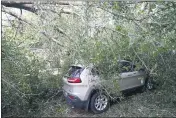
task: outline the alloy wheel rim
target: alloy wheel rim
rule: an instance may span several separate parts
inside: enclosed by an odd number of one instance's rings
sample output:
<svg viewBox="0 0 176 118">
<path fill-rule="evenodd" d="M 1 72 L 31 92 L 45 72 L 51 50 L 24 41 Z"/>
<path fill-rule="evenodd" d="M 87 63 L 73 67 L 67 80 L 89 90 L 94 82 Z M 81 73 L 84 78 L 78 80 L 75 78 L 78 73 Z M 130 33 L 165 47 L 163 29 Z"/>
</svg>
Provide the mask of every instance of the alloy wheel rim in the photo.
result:
<svg viewBox="0 0 176 118">
<path fill-rule="evenodd" d="M 94 102 L 95 108 L 99 111 L 101 111 L 105 109 L 108 103 L 108 99 L 107 96 L 103 95 L 99 95 L 95 100 L 95 104 Z"/>
<path fill-rule="evenodd" d="M 153 85 L 150 79 L 147 84 L 147 87 L 149 90 L 153 88 Z"/>
</svg>

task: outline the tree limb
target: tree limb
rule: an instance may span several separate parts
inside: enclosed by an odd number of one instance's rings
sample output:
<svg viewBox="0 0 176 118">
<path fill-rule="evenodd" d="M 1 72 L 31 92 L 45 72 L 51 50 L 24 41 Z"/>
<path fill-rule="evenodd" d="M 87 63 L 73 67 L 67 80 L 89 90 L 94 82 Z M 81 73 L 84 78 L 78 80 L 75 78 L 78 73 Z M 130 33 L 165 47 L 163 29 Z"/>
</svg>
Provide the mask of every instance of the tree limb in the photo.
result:
<svg viewBox="0 0 176 118">
<path fill-rule="evenodd" d="M 70 3 L 66 2 L 41 2 L 41 1 L 37 3 L 38 2 L 30 1 L 19 1 L 21 2 L 13 1 L 3 1 L 5 0 L 1 1 L 1 4 L 6 7 L 17 8 L 19 8 L 21 11 L 22 14 L 22 9 L 25 10 L 26 10 L 33 13 L 37 14 L 38 10 L 39 11 L 41 10 L 35 7 L 35 3 L 38 4 L 46 4 L 61 5 L 71 5 Z M 63 14 L 61 13 L 66 14 L 72 14 L 78 16 L 79 16 L 79 15 L 75 13 L 70 11 L 66 11 L 62 9 L 60 12 L 55 11 L 51 9 L 41 9 L 43 10 L 52 11 L 50 12 L 57 13 L 59 15 Z M 78 4 L 73 4 L 76 5 L 80 5 Z"/>
<path fill-rule="evenodd" d="M 38 9 L 34 7 L 35 2 L 29 1 L 22 1 L 18 2 L 14 1 L 1 1 L 1 3 L 3 6 L 17 8 L 26 10 L 33 13 L 37 13 Z M 65 2 L 42 2 L 39 4 L 53 4 L 58 5 L 56 4 L 63 5 L 71 5 L 69 3 Z"/>
<path fill-rule="evenodd" d="M 144 17 L 140 19 L 131 18 L 123 15 L 122 14 L 118 14 L 110 11 L 107 9 L 102 8 L 104 7 L 98 7 L 101 9 L 115 16 L 121 17 L 127 20 L 134 21 L 142 22 L 144 20 L 150 17 L 156 13 L 153 13 Z"/>
<path fill-rule="evenodd" d="M 132 48 L 132 49 L 135 54 L 145 67 L 147 70 L 148 72 L 149 70 L 145 63 L 139 56 L 133 47 Z"/>
<path fill-rule="evenodd" d="M 34 25 L 30 23 L 26 20 L 19 17 L 18 16 L 18 15 L 10 11 L 9 11 L 2 9 L 2 12 L 6 13 L 18 19 L 19 20 L 24 22 L 32 26 Z"/>
<path fill-rule="evenodd" d="M 15 90 L 19 93 L 23 95 L 22 96 L 26 97 L 27 96 L 38 96 L 42 94 L 44 92 L 41 92 L 37 94 L 28 94 L 24 93 L 18 89 L 13 85 L 8 82 L 4 79 L 2 79 L 2 81 Z"/>
<path fill-rule="evenodd" d="M 21 2 L 7 1 L 1 1 L 1 3 L 3 6 L 16 8 L 23 9 L 29 11 L 33 13 L 36 13 L 37 11 L 38 10 L 34 7 L 33 3 L 34 5 L 34 2 Z"/>
<path fill-rule="evenodd" d="M 60 44 L 60 42 L 53 38 L 52 38 L 45 33 L 46 32 L 41 32 L 44 36 L 48 38 L 48 39 L 53 41 L 62 47 L 64 47 L 64 45 Z"/>
</svg>

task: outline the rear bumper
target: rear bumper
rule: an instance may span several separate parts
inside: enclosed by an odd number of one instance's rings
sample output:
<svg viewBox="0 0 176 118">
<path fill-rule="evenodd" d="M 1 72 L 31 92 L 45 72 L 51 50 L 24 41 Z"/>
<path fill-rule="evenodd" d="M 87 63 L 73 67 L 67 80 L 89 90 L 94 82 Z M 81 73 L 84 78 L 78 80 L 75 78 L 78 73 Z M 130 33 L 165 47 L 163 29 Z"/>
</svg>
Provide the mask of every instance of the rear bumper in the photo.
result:
<svg viewBox="0 0 176 118">
<path fill-rule="evenodd" d="M 79 99 L 80 98 L 76 96 L 68 93 L 66 92 L 64 92 L 64 94 L 67 104 L 73 108 L 83 109 L 88 110 L 88 105 L 89 101 L 87 100 L 88 101 L 83 101 Z M 70 98 L 69 96 L 73 96 L 75 98 Z"/>
</svg>

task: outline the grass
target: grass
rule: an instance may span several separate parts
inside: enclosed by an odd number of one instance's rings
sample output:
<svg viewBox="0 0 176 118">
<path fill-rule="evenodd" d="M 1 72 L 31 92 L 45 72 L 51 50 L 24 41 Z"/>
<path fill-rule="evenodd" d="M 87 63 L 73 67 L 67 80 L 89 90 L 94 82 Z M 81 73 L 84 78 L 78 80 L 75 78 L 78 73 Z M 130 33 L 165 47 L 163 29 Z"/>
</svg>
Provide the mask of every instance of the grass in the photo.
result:
<svg viewBox="0 0 176 118">
<path fill-rule="evenodd" d="M 68 117 L 79 117 L 77 116 L 86 117 L 176 117 L 176 107 L 172 106 L 171 106 L 168 104 L 163 103 L 163 100 L 162 100 L 160 95 L 157 95 L 157 91 L 153 91 L 155 92 L 149 92 L 139 93 L 129 96 L 121 101 L 112 104 L 108 111 L 101 114 L 94 114 L 92 113 L 79 110 L 72 110 L 71 114 L 69 115 L 68 113 Z"/>
<path fill-rule="evenodd" d="M 130 95 L 129 95 L 123 99 L 123 100 L 112 103 L 112 104 L 109 109 L 109 110 L 101 114 L 94 114 L 91 112 L 87 112 L 83 110 L 77 109 L 72 109 L 68 106 L 67 105 L 63 97 L 57 99 L 55 98 L 47 103 L 42 111 L 42 115 L 40 116 L 47 117 L 73 117 L 176 117 L 176 105 L 172 103 L 167 103 L 165 98 L 167 98 L 168 97 L 163 94 L 161 94 L 160 90 L 156 89 L 157 90 L 145 92 L 143 93 L 135 92 Z"/>
<path fill-rule="evenodd" d="M 50 96 L 45 99 L 43 98 L 39 104 L 38 102 L 38 109 L 34 110 L 36 111 L 31 114 L 31 116 L 36 117 L 176 117 L 176 100 L 175 95 L 173 91 L 169 92 L 168 91 L 166 87 L 166 90 L 160 89 L 162 88 L 158 86 L 155 90 L 141 93 L 137 91 L 131 93 L 125 97 L 120 101 L 116 101 L 111 104 L 110 108 L 106 112 L 99 114 L 94 114 L 91 112 L 87 112 L 83 110 L 77 109 L 73 109 L 69 106 L 67 105 L 64 97 L 60 91 L 59 93 Z"/>
</svg>

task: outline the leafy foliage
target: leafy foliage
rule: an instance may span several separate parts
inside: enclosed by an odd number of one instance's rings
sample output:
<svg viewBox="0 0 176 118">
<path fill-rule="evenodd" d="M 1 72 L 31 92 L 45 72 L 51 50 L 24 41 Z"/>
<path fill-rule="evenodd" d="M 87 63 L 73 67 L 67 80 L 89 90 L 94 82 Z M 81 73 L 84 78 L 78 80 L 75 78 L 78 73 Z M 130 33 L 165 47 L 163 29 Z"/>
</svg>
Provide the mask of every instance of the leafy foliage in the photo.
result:
<svg viewBox="0 0 176 118">
<path fill-rule="evenodd" d="M 72 9 L 73 14 L 61 15 L 62 10 L 55 6 L 37 4 L 40 6 L 41 11 L 39 11 L 37 17 L 32 14 L 33 19 L 32 24 L 25 24 L 18 20 L 13 23 L 11 27 L 3 27 L 2 36 L 2 112 L 3 116 L 44 116 L 52 116 L 51 113 L 48 114 L 44 112 L 49 106 L 52 109 L 47 110 L 53 113 L 58 112 L 60 116 L 64 116 L 65 111 L 65 107 L 62 103 L 62 99 L 58 102 L 56 101 L 60 95 L 62 84 L 62 77 L 67 71 L 70 65 L 71 64 L 78 63 L 86 65 L 92 64 L 97 68 L 104 83 L 102 83 L 106 88 L 109 93 L 119 93 L 117 81 L 119 70 L 117 60 L 123 59 L 130 60 L 136 65 L 136 70 L 139 70 L 142 66 L 146 68 L 159 84 L 159 88 L 158 90 L 163 98 L 163 102 L 168 102 L 173 108 L 176 102 L 175 75 L 175 70 L 176 66 L 175 61 L 175 49 L 176 45 L 175 40 L 175 32 L 176 28 L 175 24 L 176 14 L 175 2 L 144 2 L 134 3 L 121 1 L 117 2 L 87 2 L 86 4 Z M 19 24 L 23 24 L 21 28 L 17 27 Z M 52 106 L 48 104 L 51 103 L 55 109 L 53 110 Z M 49 6 L 50 10 L 46 10 Z M 110 23 L 106 23 L 110 20 Z"/>
</svg>

